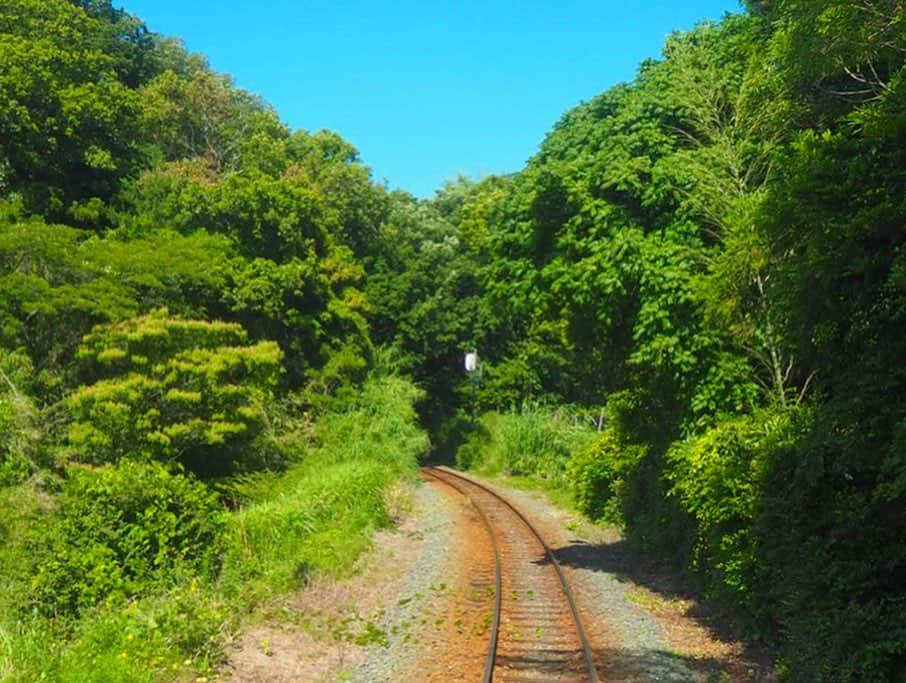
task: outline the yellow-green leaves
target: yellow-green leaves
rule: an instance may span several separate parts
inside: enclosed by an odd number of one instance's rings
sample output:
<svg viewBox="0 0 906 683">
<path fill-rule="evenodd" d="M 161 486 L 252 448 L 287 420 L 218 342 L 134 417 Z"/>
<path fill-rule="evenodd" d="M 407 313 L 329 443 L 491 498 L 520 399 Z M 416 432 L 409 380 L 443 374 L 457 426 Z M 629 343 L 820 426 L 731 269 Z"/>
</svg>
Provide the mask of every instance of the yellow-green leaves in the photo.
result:
<svg viewBox="0 0 906 683">
<path fill-rule="evenodd" d="M 180 319 L 171 316 L 163 309 L 116 324 L 99 326 L 85 338 L 79 352 L 83 370 L 90 382 L 75 390 L 65 401 L 73 420 L 69 430 L 68 445 L 75 460 L 97 464 L 117 461 L 128 456 L 146 459 L 177 460 L 204 476 L 242 467 L 243 457 L 253 457 L 243 451 L 264 426 L 264 409 L 281 374 L 282 353 L 274 341 L 247 345 L 245 331 L 237 324 Z"/>
</svg>

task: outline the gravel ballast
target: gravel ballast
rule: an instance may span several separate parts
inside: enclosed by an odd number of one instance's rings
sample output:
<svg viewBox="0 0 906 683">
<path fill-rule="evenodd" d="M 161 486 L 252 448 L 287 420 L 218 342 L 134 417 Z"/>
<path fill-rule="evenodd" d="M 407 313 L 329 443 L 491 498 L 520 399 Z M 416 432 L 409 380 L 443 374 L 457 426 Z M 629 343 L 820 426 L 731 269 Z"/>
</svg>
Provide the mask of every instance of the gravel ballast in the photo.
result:
<svg viewBox="0 0 906 683">
<path fill-rule="evenodd" d="M 363 558 L 359 572 L 349 579 L 312 586 L 273 610 L 292 618 L 269 620 L 249 628 L 236 640 L 222 680 L 250 683 L 269 681 L 351 681 L 359 683 L 407 681 L 460 681 L 474 659 L 480 666 L 486 652 L 486 634 L 467 605 L 475 599 L 469 582 L 476 572 L 475 509 L 467 498 L 436 481 L 410 487 L 412 506 L 395 529 L 377 532 L 373 551 Z M 600 527 L 551 504 L 541 492 L 517 490 L 496 479 L 490 486 L 512 503 L 536 525 L 568 576 L 595 656 L 602 682 L 776 681 L 764 658 L 752 657 L 736 640 L 720 638 L 698 603 L 671 584 L 672 579 L 638 560 L 615 530 Z"/>
<path fill-rule="evenodd" d="M 454 570 L 451 564 L 455 562 L 456 514 L 447 496 L 431 485 L 421 485 L 414 491 L 414 512 L 399 531 L 418 540 L 416 555 L 406 559 L 409 573 L 399 594 L 386 596 L 385 608 L 379 626 L 387 636 L 386 644 L 366 647 L 358 658 L 359 664 L 349 672 L 349 680 L 358 683 L 372 683 L 376 681 L 406 681 L 405 673 L 415 667 L 422 648 L 423 632 L 431 627 L 432 615 L 443 610 L 445 602 L 448 598 L 447 585 Z"/>
<path fill-rule="evenodd" d="M 681 683 L 700 681 L 777 681 L 765 653 L 748 653 L 742 643 L 720 635 L 721 629 L 698 602 L 681 588 L 677 577 L 642 560 L 632 551 L 616 529 L 594 525 L 578 514 L 566 511 L 550 503 L 542 492 L 519 490 L 498 479 L 492 482 L 474 477 L 502 495 L 527 516 L 542 534 L 563 568 L 572 587 L 604 681 L 626 682 L 657 681 Z"/>
</svg>

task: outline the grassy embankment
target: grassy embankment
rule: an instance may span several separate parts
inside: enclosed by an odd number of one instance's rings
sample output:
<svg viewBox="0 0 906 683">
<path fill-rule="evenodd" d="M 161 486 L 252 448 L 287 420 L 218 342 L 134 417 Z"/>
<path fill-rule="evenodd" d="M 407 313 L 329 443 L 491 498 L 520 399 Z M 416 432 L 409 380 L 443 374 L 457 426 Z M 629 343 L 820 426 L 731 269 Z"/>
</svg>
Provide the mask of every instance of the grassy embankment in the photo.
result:
<svg viewBox="0 0 906 683">
<path fill-rule="evenodd" d="M 46 473 L 23 484 L 0 489 L 0 681 L 132 681 L 191 680 L 211 675 L 222 659 L 225 639 L 258 605 L 279 594 L 300 589 L 314 572 L 337 576 L 350 572 L 358 555 L 369 547 L 372 531 L 391 523 L 392 505 L 400 481 L 411 476 L 428 440 L 416 424 L 413 404 L 419 392 L 407 381 L 391 376 L 368 379 L 358 399 L 346 410 L 323 415 L 312 428 L 303 426 L 282 436 L 296 455 L 294 464 L 282 472 L 237 477 L 213 486 L 156 465 L 133 463 L 55 475 Z"/>
</svg>

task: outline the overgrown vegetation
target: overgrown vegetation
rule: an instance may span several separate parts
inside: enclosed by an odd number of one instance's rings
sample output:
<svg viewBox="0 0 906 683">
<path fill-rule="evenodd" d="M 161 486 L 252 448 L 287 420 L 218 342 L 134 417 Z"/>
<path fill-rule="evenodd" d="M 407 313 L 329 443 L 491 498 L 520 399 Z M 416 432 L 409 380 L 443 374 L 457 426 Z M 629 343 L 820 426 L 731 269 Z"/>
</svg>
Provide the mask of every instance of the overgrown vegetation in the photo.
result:
<svg viewBox="0 0 906 683">
<path fill-rule="evenodd" d="M 238 89 L 173 40 L 151 33 L 140 20 L 106 2 L 14 0 L 0 7 L 0 381 L 0 680 L 157 681 L 209 674 L 222 662 L 224 641 L 248 612 L 275 594 L 304 587 L 312 572 L 347 573 L 377 527 L 391 523 L 391 499 L 428 446 L 412 408 L 420 394 L 411 383 L 382 368 L 391 357 L 372 348 L 361 287 L 363 252 L 385 221 L 390 201 L 348 144 L 333 133 L 290 132 L 266 103 Z"/>
<path fill-rule="evenodd" d="M 427 438 L 415 422 L 414 403 L 420 393 L 403 378 L 376 375 L 365 382 L 359 397 L 344 409 L 326 416 L 314 426 L 292 425 L 306 435 L 295 440 L 291 464 L 283 471 L 245 473 L 211 487 L 184 468 L 129 456 L 102 467 L 72 465 L 49 483 L 33 479 L 0 491 L 0 532 L 3 594 L 0 598 L 0 675 L 9 680 L 157 680 L 191 672 L 211 673 L 221 660 L 224 637 L 238 626 L 241 616 L 280 592 L 303 588 L 314 572 L 341 575 L 351 570 L 358 555 L 368 547 L 373 529 L 389 525 L 397 481 L 410 476 L 427 447 Z"/>
<path fill-rule="evenodd" d="M 365 286 L 380 316 L 401 321 L 375 329 L 379 337 L 403 348 L 415 375 L 433 389 L 425 413 L 443 455 L 488 471 L 532 472 L 541 479 L 560 478 L 584 513 L 623 524 L 631 542 L 688 570 L 706 592 L 732 610 L 749 634 L 771 641 L 781 653 L 780 667 L 793 681 L 892 680 L 906 675 L 905 593 L 898 577 L 906 572 L 906 463 L 904 459 L 906 320 L 904 164 L 906 28 L 897 2 L 750 2 L 746 12 L 669 37 L 661 60 L 645 62 L 634 81 L 616 86 L 564 115 L 523 170 L 511 177 L 452 183 L 428 203 L 396 205 L 391 240 Z M 466 441 L 471 387 L 461 371 L 462 353 L 476 347 L 484 360 L 478 399 L 481 425 Z M 573 445 L 557 439 L 565 405 L 599 436 Z"/>
<path fill-rule="evenodd" d="M 668 38 L 662 59 L 642 64 L 636 77 L 565 113 L 521 173 L 449 183 L 427 202 L 376 184 L 352 147 L 333 132 L 289 131 L 270 107 L 107 0 L 6 0 L 0 8 L 0 587 L 0 680 L 163 680 L 214 669 L 223 635 L 261 599 L 303 585 L 312 571 L 346 571 L 374 527 L 388 523 L 387 494 L 427 447 L 413 405 L 442 457 L 489 471 L 535 476 L 568 491 L 586 515 L 622 524 L 632 542 L 687 569 L 705 592 L 732 609 L 749 634 L 772 641 L 791 681 L 891 680 L 905 675 L 906 473 L 906 203 L 906 14 L 892 0 L 749 2 L 746 11 Z M 476 347 L 482 358 L 475 429 L 469 429 L 473 387 L 461 372 L 462 353 Z"/>
<path fill-rule="evenodd" d="M 560 483 L 564 482 L 568 463 L 573 452 L 585 446 L 594 437 L 594 432 L 566 410 L 551 411 L 538 408 L 527 408 L 518 411 L 512 410 L 503 413 L 485 413 L 464 444 L 457 450 L 457 466 L 479 468 L 488 474 L 519 475 L 533 474 Z"/>
</svg>

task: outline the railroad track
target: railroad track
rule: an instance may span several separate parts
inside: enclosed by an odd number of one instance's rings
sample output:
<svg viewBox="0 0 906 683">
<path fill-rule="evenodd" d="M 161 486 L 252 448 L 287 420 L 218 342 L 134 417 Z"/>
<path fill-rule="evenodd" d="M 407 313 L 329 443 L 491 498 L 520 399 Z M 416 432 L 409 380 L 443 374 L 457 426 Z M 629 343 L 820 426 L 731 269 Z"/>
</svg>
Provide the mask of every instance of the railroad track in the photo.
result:
<svg viewBox="0 0 906 683">
<path fill-rule="evenodd" d="M 564 573 L 552 552 L 531 522 L 508 501 L 495 492 L 472 479 L 445 468 L 425 467 L 425 474 L 453 488 L 470 500 L 480 516 L 491 541 L 496 569 L 494 605 L 483 683 L 538 683 L 542 681 L 557 681 L 561 683 L 599 683 L 592 650 L 585 634 L 575 600 Z"/>
</svg>

